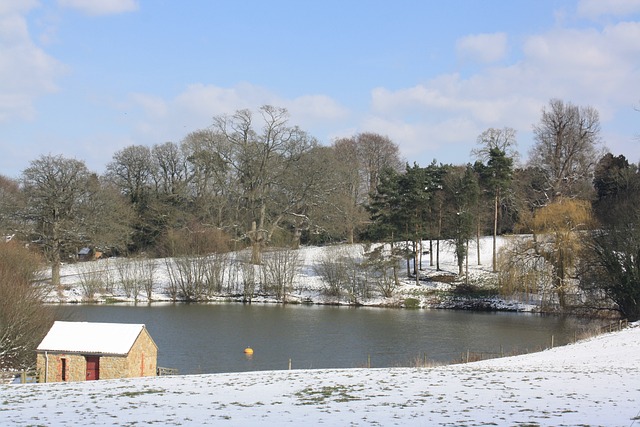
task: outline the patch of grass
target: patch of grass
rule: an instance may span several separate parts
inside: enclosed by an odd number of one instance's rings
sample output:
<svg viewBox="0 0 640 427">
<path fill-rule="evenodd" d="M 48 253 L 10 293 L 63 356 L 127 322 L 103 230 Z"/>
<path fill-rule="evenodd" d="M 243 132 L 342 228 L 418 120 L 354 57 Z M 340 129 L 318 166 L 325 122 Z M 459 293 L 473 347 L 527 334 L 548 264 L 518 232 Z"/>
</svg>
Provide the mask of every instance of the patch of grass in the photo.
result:
<svg viewBox="0 0 640 427">
<path fill-rule="evenodd" d="M 498 295 L 498 288 L 489 288 L 481 287 L 477 285 L 473 284 L 458 284 L 453 290 L 453 294 L 458 296 L 462 296 L 474 298 L 486 298 L 493 297 Z"/>
<path fill-rule="evenodd" d="M 409 297 L 405 299 L 403 304 L 405 308 L 412 309 L 416 309 L 420 308 L 420 302 L 418 299 Z"/>
<path fill-rule="evenodd" d="M 308 405 L 321 404 L 325 403 L 330 399 L 336 402 L 345 402 L 357 400 L 361 400 L 362 399 L 349 394 L 349 390 L 344 386 L 339 385 L 337 386 L 326 386 L 316 389 L 312 387 L 308 387 L 294 394 L 301 400 L 301 405 Z"/>
<path fill-rule="evenodd" d="M 440 275 L 436 275 L 430 276 L 426 279 L 433 282 L 438 282 L 450 284 L 455 282 L 457 280 L 457 276 L 456 275 L 448 274 L 438 274 Z"/>
<path fill-rule="evenodd" d="M 147 390 L 131 391 L 126 391 L 121 394 L 121 396 L 128 397 L 136 397 L 141 395 L 150 394 L 161 394 L 165 392 L 167 390 L 161 389 L 145 389 Z"/>
</svg>

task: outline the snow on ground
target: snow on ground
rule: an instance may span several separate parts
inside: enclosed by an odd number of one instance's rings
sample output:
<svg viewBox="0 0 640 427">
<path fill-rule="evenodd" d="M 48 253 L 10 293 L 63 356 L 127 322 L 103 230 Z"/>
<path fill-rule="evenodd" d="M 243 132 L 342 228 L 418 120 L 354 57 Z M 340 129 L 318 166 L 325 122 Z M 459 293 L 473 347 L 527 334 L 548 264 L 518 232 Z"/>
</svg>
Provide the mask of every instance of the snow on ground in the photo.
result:
<svg viewBox="0 0 640 427">
<path fill-rule="evenodd" d="M 383 298 L 374 292 L 371 298 L 366 300 L 359 299 L 358 303 L 371 306 L 402 305 L 406 297 L 417 298 L 420 307 L 429 307 L 452 308 L 456 303 L 439 300 L 434 304 L 433 291 L 445 291 L 451 289 L 449 281 L 441 281 L 438 277 L 456 278 L 458 269 L 453 246 L 444 240 L 440 245 L 440 271 L 430 264 L 430 255 L 423 254 L 421 278 L 431 280 L 422 280 L 419 286 L 415 284 L 415 279 L 406 278 L 406 270 L 403 263 L 400 271 L 401 285 L 392 298 Z M 364 245 L 358 244 L 350 245 L 344 244 L 321 247 L 303 247 L 297 251 L 300 263 L 300 268 L 293 282 L 293 290 L 287 297 L 288 301 L 337 304 L 349 304 L 347 296 L 340 298 L 325 296 L 322 292 L 325 285 L 321 277 L 314 267 L 325 258 L 337 258 L 347 254 L 362 261 Z M 87 269 L 110 273 L 112 279 L 118 280 L 117 264 L 129 260 L 121 258 L 66 264 L 61 269 L 62 283 L 65 289 L 61 294 L 56 292 L 51 294 L 50 302 L 85 302 L 80 278 L 87 273 Z M 481 264 L 478 264 L 476 241 L 471 242 L 469 246 L 469 270 L 470 282 L 478 283 L 492 276 L 492 238 L 489 236 L 480 238 L 480 254 Z M 156 259 L 154 275 L 155 290 L 152 297 L 152 301 L 168 301 L 171 297 L 164 291 L 170 283 L 166 259 Z M 491 308 L 521 311 L 531 311 L 535 307 L 524 303 L 494 299 L 490 302 Z M 115 292 L 108 294 L 96 294 L 94 301 L 101 302 L 112 300 L 133 302 L 134 298 L 126 296 L 120 287 L 116 286 Z M 275 301 L 272 297 L 257 296 L 253 302 L 270 302 Z M 510 237 L 498 237 L 498 249 L 515 236 Z M 241 296 L 220 295 L 217 299 L 226 300 L 235 298 L 241 300 Z M 142 290 L 138 295 L 138 301 L 147 302 L 146 296 Z M 238 281 L 242 272 L 237 269 L 234 280 Z M 238 258 L 234 253 L 232 257 L 237 266 Z M 424 250 L 428 250 L 428 242 L 425 242 Z M 227 277 L 235 275 L 227 272 Z M 435 265 L 435 252 L 432 257 Z"/>
<path fill-rule="evenodd" d="M 165 377 L 74 383 L 35 384 L 0 386 L 0 425 L 86 426 L 91 425 L 139 425 L 143 424 L 195 426 L 208 425 L 245 426 L 320 425 L 385 426 L 398 425 L 449 426 L 512 425 L 547 426 L 640 426 L 640 326 L 634 325 L 628 329 L 538 353 L 466 364 L 429 368 L 408 368 L 276 371 Z"/>
</svg>

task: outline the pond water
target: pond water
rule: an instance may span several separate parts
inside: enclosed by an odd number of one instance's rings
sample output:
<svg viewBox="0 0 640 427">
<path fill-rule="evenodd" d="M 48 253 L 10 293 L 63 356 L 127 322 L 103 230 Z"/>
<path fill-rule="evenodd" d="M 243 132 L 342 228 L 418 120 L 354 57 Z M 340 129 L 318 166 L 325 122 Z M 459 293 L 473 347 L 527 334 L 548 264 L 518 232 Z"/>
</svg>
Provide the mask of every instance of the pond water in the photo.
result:
<svg viewBox="0 0 640 427">
<path fill-rule="evenodd" d="M 60 306 L 64 320 L 107 322 L 144 323 L 159 348 L 158 366 L 177 368 L 181 374 L 188 374 L 288 369 L 290 359 L 292 369 L 415 366 L 416 362 L 425 359 L 446 363 L 466 357 L 467 352 L 504 354 L 537 350 L 549 347 L 553 336 L 554 345 L 571 343 L 582 326 L 575 318 L 516 313 L 431 310 L 265 304 L 226 304 L 81 305 Z M 245 347 L 251 347 L 255 352 L 250 358 L 244 354 Z"/>
</svg>

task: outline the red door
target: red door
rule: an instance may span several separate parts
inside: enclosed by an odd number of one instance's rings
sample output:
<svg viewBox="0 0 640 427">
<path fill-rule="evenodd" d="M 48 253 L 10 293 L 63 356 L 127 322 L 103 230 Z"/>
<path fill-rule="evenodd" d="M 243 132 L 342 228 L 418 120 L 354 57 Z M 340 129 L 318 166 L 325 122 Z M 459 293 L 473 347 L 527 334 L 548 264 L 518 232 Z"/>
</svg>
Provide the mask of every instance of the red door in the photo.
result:
<svg viewBox="0 0 640 427">
<path fill-rule="evenodd" d="M 99 357 L 95 357 L 85 356 L 86 362 L 86 380 L 99 380 Z"/>
</svg>

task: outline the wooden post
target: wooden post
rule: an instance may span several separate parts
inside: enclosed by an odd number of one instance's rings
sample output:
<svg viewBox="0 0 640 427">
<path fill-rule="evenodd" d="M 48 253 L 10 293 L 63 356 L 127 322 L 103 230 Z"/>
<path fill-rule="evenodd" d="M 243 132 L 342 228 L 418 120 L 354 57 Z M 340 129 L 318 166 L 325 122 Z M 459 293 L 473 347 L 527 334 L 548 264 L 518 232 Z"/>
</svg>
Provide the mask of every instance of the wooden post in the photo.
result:
<svg viewBox="0 0 640 427">
<path fill-rule="evenodd" d="M 288 370 L 291 370 L 292 366 L 292 360 L 293 359 L 289 358 L 288 363 Z"/>
<path fill-rule="evenodd" d="M 368 361 L 367 366 L 369 368 L 371 368 L 371 358 L 369 353 L 368 357 Z"/>
<path fill-rule="evenodd" d="M 467 350 L 466 359 L 466 363 L 469 363 L 470 352 L 471 351 Z"/>
<path fill-rule="evenodd" d="M 551 338 L 551 348 L 554 348 L 554 335 L 552 335 Z"/>
</svg>

